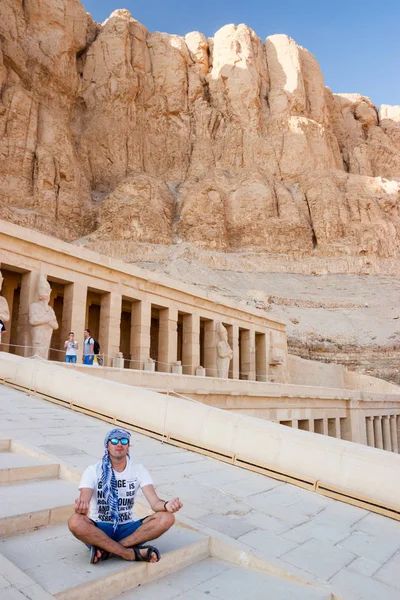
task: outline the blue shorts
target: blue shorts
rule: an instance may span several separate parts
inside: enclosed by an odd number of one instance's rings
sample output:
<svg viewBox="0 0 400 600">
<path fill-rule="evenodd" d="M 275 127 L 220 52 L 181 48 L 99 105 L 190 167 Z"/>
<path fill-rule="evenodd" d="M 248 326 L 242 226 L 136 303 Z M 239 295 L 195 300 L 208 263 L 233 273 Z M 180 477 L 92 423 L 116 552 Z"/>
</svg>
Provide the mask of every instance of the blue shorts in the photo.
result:
<svg viewBox="0 0 400 600">
<path fill-rule="evenodd" d="M 144 519 L 129 522 L 118 525 L 116 530 L 114 531 L 112 523 L 104 523 L 100 521 L 92 521 L 95 525 L 103 531 L 109 537 L 115 541 L 119 542 L 130 535 L 134 533 L 142 524 Z"/>
<path fill-rule="evenodd" d="M 65 362 L 70 363 L 74 363 L 74 365 L 77 361 L 77 356 L 75 355 L 66 355 L 65 358 Z"/>
<path fill-rule="evenodd" d="M 94 357 L 94 355 L 85 355 L 84 358 L 84 364 L 87 365 L 93 365 Z"/>
</svg>

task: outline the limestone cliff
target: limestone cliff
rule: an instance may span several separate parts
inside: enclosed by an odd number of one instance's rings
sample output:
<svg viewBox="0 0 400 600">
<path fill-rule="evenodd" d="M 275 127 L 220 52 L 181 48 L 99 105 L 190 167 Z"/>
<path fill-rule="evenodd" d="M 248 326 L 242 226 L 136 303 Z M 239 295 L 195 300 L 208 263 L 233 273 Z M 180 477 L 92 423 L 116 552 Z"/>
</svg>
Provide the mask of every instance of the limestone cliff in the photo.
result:
<svg viewBox="0 0 400 600">
<path fill-rule="evenodd" d="M 400 106 L 374 106 L 369 99 L 357 94 L 334 94 L 326 86 L 316 58 L 285 35 L 273 35 L 264 42 L 246 25 L 226 25 L 209 40 L 196 31 L 182 37 L 149 31 L 124 10 L 115 11 L 103 25 L 94 23 L 78 0 L 0 0 L 0 217 L 127 260 L 134 260 L 187 281 L 269 309 L 287 321 L 290 351 L 322 360 L 336 360 L 351 367 L 398 382 L 399 338 L 397 281 L 389 276 L 400 274 Z M 337 273 L 375 273 L 362 284 L 352 275 L 345 281 Z"/>
<path fill-rule="evenodd" d="M 381 106 L 378 111 L 368 98 L 355 94 L 334 94 L 326 87 L 316 59 L 286 35 L 271 35 L 264 43 L 245 25 L 223 27 L 209 40 L 196 31 L 183 37 L 148 31 L 125 10 L 116 10 L 102 26 L 93 22 L 78 0 L 2 0 L 0 31 L 0 217 L 73 241 L 84 236 L 90 246 L 105 242 L 173 244 L 182 239 L 203 249 L 223 251 L 252 250 L 306 256 L 318 249 L 319 256 L 364 255 L 395 259 L 399 257 L 400 107 Z"/>
</svg>

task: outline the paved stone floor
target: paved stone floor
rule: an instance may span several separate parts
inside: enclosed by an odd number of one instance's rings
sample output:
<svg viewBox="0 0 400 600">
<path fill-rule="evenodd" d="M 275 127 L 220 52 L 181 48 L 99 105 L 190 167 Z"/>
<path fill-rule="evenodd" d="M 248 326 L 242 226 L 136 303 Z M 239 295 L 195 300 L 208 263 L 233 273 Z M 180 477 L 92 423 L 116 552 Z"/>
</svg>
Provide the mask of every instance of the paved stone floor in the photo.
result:
<svg viewBox="0 0 400 600">
<path fill-rule="evenodd" d="M 328 600 L 329 596 L 309 587 L 302 589 L 296 584 L 252 570 L 242 569 L 220 560 L 208 558 L 166 577 L 161 580 L 122 594 L 118 596 L 118 600 L 248 600 L 265 600 L 269 598 L 275 600 Z"/>
<path fill-rule="evenodd" d="M 181 513 L 186 522 L 196 526 L 209 535 L 218 533 L 219 537 L 285 571 L 313 583 L 325 584 L 342 598 L 358 600 L 400 600 L 400 523 L 353 506 L 347 505 L 249 471 L 162 443 L 138 434 L 132 434 L 131 457 L 146 466 L 151 473 L 160 496 L 167 498 L 178 495 L 185 505 Z M 0 436 L 12 438 L 36 446 L 53 458 L 80 471 L 100 459 L 103 451 L 103 438 L 111 425 L 0 385 Z M 191 596 L 184 586 L 180 588 L 179 577 L 186 577 L 183 570 L 170 585 L 174 588 L 168 598 L 224 598 L 229 596 L 218 596 L 215 588 L 196 589 Z M 125 593 L 121 598 L 146 598 L 144 587 L 140 590 Z M 227 568 L 216 561 L 213 565 L 220 579 Z M 169 585 L 165 581 L 148 586 Z"/>
</svg>

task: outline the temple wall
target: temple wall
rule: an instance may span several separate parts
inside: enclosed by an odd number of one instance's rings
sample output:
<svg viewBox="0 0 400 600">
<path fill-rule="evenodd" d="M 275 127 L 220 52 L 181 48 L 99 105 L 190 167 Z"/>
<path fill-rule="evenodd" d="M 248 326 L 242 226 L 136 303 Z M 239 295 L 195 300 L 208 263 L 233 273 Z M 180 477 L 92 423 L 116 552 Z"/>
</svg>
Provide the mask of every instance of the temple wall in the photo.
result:
<svg viewBox="0 0 400 600">
<path fill-rule="evenodd" d="M 303 359 L 294 355 L 289 355 L 288 363 L 289 375 L 289 382 L 293 384 L 318 386 L 325 387 L 345 388 L 344 373 L 345 369 L 340 365 L 334 363 L 330 364 Z"/>
<path fill-rule="evenodd" d="M 400 394 L 400 387 L 378 378 L 350 371 L 343 367 L 344 373 L 344 380 L 346 389 L 359 389 L 364 391 L 368 391 L 380 393 L 393 393 Z"/>
<path fill-rule="evenodd" d="M 306 385 L 322 387 L 332 387 L 350 390 L 357 390 L 381 393 L 400 393 L 400 387 L 380 379 L 355 372 L 350 371 L 343 366 L 336 363 L 326 363 L 304 359 L 294 355 L 288 354 L 288 366 L 289 374 L 288 383 L 299 385 Z"/>
</svg>

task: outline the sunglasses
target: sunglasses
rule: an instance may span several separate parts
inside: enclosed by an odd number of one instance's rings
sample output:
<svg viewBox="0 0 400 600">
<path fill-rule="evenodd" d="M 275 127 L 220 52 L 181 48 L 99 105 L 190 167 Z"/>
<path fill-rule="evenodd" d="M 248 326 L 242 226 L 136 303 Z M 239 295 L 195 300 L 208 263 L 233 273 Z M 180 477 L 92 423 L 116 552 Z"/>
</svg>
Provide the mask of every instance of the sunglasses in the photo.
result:
<svg viewBox="0 0 400 600">
<path fill-rule="evenodd" d="M 127 438 L 112 438 L 109 440 L 112 445 L 117 445 L 120 441 L 123 446 L 130 444 L 129 443 L 129 439 Z"/>
</svg>

